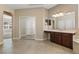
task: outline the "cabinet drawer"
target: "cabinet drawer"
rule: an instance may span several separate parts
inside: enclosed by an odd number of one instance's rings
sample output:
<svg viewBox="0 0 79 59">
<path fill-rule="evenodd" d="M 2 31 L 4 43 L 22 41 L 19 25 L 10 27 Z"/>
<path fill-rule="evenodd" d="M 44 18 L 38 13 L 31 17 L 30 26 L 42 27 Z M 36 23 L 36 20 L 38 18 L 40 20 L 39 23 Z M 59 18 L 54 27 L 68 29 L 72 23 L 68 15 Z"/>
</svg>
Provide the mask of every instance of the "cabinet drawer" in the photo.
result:
<svg viewBox="0 0 79 59">
<path fill-rule="evenodd" d="M 70 39 L 72 36 L 72 34 L 67 33 L 69 34 L 66 33 L 61 34 L 65 37 L 69 37 Z"/>
<path fill-rule="evenodd" d="M 62 34 L 58 32 L 57 33 L 56 31 L 55 36 L 60 36 Z"/>
</svg>

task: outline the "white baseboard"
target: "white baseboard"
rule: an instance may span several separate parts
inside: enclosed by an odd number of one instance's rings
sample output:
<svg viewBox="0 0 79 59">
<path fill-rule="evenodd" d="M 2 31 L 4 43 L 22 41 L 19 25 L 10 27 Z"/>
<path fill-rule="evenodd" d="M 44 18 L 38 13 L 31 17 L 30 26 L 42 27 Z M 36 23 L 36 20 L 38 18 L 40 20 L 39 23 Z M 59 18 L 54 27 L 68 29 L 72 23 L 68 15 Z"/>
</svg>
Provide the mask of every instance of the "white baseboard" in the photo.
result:
<svg viewBox="0 0 79 59">
<path fill-rule="evenodd" d="M 36 40 L 40 40 L 41 41 L 46 39 L 34 39 Z"/>
<path fill-rule="evenodd" d="M 14 37 L 13 40 L 20 40 L 20 38 L 18 37 Z M 46 39 L 36 39 L 35 37 L 35 40 L 40 40 L 41 41 Z M 33 39 L 34 39 L 34 38 L 33 37 Z"/>
<path fill-rule="evenodd" d="M 21 38 L 17 37 L 13 37 L 13 40 L 19 40 Z"/>
</svg>

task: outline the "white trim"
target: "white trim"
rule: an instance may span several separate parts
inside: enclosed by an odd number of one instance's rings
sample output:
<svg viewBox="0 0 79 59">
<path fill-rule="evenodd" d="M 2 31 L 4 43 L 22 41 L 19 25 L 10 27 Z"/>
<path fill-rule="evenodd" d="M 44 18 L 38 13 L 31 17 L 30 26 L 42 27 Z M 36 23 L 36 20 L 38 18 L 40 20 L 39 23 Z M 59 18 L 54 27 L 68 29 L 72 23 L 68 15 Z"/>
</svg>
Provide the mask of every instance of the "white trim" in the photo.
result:
<svg viewBox="0 0 79 59">
<path fill-rule="evenodd" d="M 46 39 L 34 39 L 37 40 L 39 40 L 42 41 Z"/>
<path fill-rule="evenodd" d="M 78 18 L 78 29 L 79 27 L 79 17 Z M 79 10 L 79 3 L 78 5 L 78 12 Z M 79 11 L 78 14 L 79 15 Z"/>
<path fill-rule="evenodd" d="M 43 17 L 43 32 L 45 28 L 45 17 Z"/>
<path fill-rule="evenodd" d="M 21 34 L 20 29 L 20 15 L 19 17 L 19 38 L 21 38 L 20 32 Z"/>
<path fill-rule="evenodd" d="M 10 19 L 12 24 L 11 33 L 10 35 L 13 37 L 13 17 L 8 15 L 5 16 L 11 17 L 11 19 Z M 4 35 L 4 26 L 3 28 L 4 24 L 4 16 L 5 14 L 1 15 L 3 16 L 2 19 L 2 21 L 3 25 L 2 23 L 3 30 L 2 28 L 3 32 L 3 37 Z M 13 38 L 12 37 L 12 39 L 13 39 Z"/>
<path fill-rule="evenodd" d="M 19 40 L 21 38 L 17 37 L 13 37 L 13 40 Z"/>
<path fill-rule="evenodd" d="M 0 20 L 2 23 L 0 26 L 2 28 L 0 29 L 2 32 L 2 36 L 1 37 L 2 39 L 0 39 L 1 40 L 0 43 L 1 46 L 3 44 L 3 11 L 0 11 L 0 17 L 1 15 L 0 19 L 2 20 Z M 0 34 L 1 36 L 1 32 Z"/>
</svg>

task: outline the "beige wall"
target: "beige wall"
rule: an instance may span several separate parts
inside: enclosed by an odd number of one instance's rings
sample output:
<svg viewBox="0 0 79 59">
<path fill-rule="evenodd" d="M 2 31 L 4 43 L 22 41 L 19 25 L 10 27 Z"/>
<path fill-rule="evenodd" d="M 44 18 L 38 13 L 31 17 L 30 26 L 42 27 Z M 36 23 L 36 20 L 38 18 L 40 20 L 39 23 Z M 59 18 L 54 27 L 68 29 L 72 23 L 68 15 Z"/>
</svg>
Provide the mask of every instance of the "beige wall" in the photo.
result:
<svg viewBox="0 0 79 59">
<path fill-rule="evenodd" d="M 59 4 L 54 7 L 49 9 L 49 16 L 53 16 L 51 15 L 56 14 L 61 12 L 65 13 L 63 12 L 71 12 L 75 11 L 75 6 L 77 5 L 71 4 Z"/>
<path fill-rule="evenodd" d="M 3 16 L 2 18 L 3 14 L 3 11 L 5 11 L 9 12 L 13 14 L 13 17 L 14 17 L 14 11 L 7 7 L 5 6 L 7 5 L 0 5 L 0 45 L 3 41 L 3 26 L 2 28 L 3 24 L 2 26 L 3 22 L 3 18 L 2 20 Z M 13 19 L 14 19 L 14 18 L 13 18 Z"/>
<path fill-rule="evenodd" d="M 35 16 L 36 18 L 36 39 L 43 39 L 43 21 L 45 17 L 46 15 L 47 17 L 47 10 L 43 8 L 32 8 L 28 9 L 19 9 L 15 10 L 15 14 L 16 18 L 15 16 L 16 20 L 16 22 L 15 26 L 16 24 L 15 29 L 16 29 L 15 32 L 15 36 L 13 37 L 18 38 L 19 36 L 19 16 Z"/>
</svg>

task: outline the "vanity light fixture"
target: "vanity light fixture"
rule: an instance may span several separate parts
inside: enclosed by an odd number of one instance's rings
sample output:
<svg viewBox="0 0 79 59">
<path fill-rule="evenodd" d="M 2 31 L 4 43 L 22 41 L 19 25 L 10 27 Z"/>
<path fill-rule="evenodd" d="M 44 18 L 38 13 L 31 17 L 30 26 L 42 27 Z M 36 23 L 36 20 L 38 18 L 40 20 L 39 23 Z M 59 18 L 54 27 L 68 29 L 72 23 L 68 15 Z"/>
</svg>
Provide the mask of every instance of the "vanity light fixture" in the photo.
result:
<svg viewBox="0 0 79 59">
<path fill-rule="evenodd" d="M 64 16 L 64 13 L 59 13 L 59 16 Z"/>
<path fill-rule="evenodd" d="M 52 17 L 56 17 L 56 15 L 52 15 Z"/>
<path fill-rule="evenodd" d="M 51 16 L 53 17 L 57 17 L 64 16 L 64 13 L 59 13 L 57 14 Z"/>
</svg>

